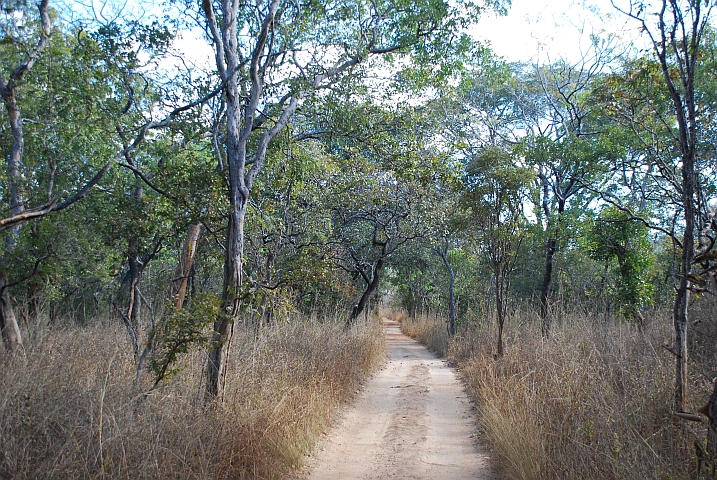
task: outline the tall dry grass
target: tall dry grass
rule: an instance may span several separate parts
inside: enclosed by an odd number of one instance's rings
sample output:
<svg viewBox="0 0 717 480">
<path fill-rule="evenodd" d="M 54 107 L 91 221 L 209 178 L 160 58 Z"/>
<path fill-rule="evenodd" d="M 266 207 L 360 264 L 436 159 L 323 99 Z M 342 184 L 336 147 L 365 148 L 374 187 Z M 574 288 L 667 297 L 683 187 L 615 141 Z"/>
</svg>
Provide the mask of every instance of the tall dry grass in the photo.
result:
<svg viewBox="0 0 717 480">
<path fill-rule="evenodd" d="M 456 363 L 478 407 L 486 437 L 491 445 L 503 479 L 665 479 L 694 478 L 695 463 L 693 441 L 706 439 L 706 425 L 678 420 L 671 412 L 674 359 L 661 345 L 671 340 L 671 319 L 668 311 L 651 315 L 643 333 L 628 323 L 576 314 L 564 314 L 549 340 L 542 339 L 538 322 L 528 314 L 517 315 L 506 328 L 506 355 L 501 358 L 494 358 L 496 332 L 492 323 L 486 322 L 465 326 L 455 339 L 448 341 L 443 320 L 404 321 L 404 330 L 446 354 L 448 360 Z M 711 376 L 717 372 L 713 341 L 709 354 L 700 352 L 700 343 L 711 337 L 694 332 L 690 399 L 693 409 L 706 402 L 711 389 Z"/>
<path fill-rule="evenodd" d="M 49 331 L 40 343 L 30 346 L 25 357 L 3 358 L 0 373 L 0 478 L 32 479 L 51 478 L 207 478 L 284 478 L 296 467 L 330 421 L 334 409 L 354 392 L 358 384 L 384 361 L 385 355 L 382 332 L 375 322 L 344 332 L 342 323 L 301 319 L 289 324 L 277 325 L 256 335 L 250 331 L 238 331 L 234 338 L 226 400 L 221 406 L 207 408 L 203 400 L 202 377 L 204 354 L 197 352 L 182 358 L 182 371 L 147 397 L 133 384 L 135 364 L 122 328 L 105 325 Z"/>
</svg>

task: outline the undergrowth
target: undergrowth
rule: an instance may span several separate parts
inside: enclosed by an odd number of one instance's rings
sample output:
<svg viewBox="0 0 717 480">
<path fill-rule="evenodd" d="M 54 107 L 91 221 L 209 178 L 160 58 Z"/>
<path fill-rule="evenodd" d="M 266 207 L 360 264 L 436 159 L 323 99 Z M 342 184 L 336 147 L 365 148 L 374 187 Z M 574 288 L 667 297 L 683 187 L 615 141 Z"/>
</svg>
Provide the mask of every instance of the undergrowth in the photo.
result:
<svg viewBox="0 0 717 480">
<path fill-rule="evenodd" d="M 381 364 L 386 355 L 382 332 L 375 322 L 344 331 L 342 322 L 297 319 L 290 324 L 275 325 L 258 333 L 237 327 L 230 359 L 230 377 L 223 405 L 206 406 L 201 375 L 206 354 L 197 351 L 181 357 L 176 375 L 146 396 L 147 385 L 134 386 L 135 362 L 122 328 L 105 324 L 48 331 L 38 344 L 27 346 L 26 356 L 0 358 L 0 478 L 32 479 L 47 478 L 194 478 L 198 479 L 285 478 L 302 460 L 331 419 L 333 410 L 353 393 L 360 382 Z"/>
<path fill-rule="evenodd" d="M 575 313 L 562 315 L 549 340 L 543 339 L 537 319 L 528 313 L 516 314 L 506 328 L 506 354 L 501 359 L 494 356 L 496 333 L 493 323 L 485 319 L 464 324 L 456 337 L 449 341 L 443 319 L 408 319 L 401 324 L 404 332 L 416 338 L 457 365 L 479 409 L 482 424 L 503 478 L 516 479 L 668 479 L 695 478 L 696 463 L 693 442 L 706 440 L 706 424 L 687 422 L 672 415 L 674 359 L 661 345 L 671 341 L 671 319 L 669 311 L 651 313 L 643 333 L 633 325 L 614 319 L 591 317 Z M 707 402 L 717 368 L 714 345 L 716 327 L 709 317 L 715 305 L 696 305 L 693 311 L 693 320 L 705 319 L 691 331 L 691 410 Z"/>
</svg>

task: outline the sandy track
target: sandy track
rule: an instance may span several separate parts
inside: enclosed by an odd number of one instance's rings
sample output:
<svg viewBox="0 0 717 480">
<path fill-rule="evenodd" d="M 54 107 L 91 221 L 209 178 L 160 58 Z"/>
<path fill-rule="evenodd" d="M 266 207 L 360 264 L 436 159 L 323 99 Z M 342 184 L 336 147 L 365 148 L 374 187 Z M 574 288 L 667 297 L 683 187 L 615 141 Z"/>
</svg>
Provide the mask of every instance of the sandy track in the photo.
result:
<svg viewBox="0 0 717 480">
<path fill-rule="evenodd" d="M 305 473 L 308 480 L 347 479 L 493 479 L 486 452 L 476 442 L 475 418 L 471 411 L 470 403 L 452 369 L 417 342 L 400 333 L 400 326 L 394 322 L 385 322 L 389 360 L 386 366 L 364 386 L 354 404 L 345 414 L 340 424 L 322 443 L 322 449 L 316 457 L 309 460 Z"/>
</svg>

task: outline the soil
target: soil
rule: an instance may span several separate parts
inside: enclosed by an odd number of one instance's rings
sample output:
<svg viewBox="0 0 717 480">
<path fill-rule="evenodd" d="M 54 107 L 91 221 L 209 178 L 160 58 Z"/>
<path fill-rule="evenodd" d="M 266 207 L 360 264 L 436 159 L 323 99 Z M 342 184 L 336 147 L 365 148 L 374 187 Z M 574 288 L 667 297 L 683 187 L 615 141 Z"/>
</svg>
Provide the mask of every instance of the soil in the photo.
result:
<svg viewBox="0 0 717 480">
<path fill-rule="evenodd" d="M 360 391 L 354 403 L 345 413 L 337 428 L 323 439 L 316 456 L 307 459 L 303 477 L 310 480 L 347 479 L 494 479 L 486 449 L 481 445 L 474 410 L 452 368 L 414 340 L 400 333 L 400 324 L 385 320 L 388 352 L 388 362 Z"/>
</svg>

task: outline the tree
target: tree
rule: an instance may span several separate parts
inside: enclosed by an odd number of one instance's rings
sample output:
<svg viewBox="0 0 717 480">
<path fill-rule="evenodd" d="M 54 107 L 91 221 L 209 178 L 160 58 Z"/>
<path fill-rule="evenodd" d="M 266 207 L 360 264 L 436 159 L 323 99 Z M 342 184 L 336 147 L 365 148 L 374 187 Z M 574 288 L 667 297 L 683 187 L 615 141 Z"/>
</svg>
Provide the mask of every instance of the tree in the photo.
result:
<svg viewBox="0 0 717 480">
<path fill-rule="evenodd" d="M 452 267 L 448 257 L 449 247 L 448 239 L 446 238 L 443 245 L 439 245 L 435 247 L 435 250 L 441 259 L 449 274 L 448 299 L 448 306 L 449 314 L 447 328 L 449 337 L 455 336 L 456 330 L 455 294 L 454 296 L 455 288 L 455 273 L 453 267 Z"/>
<path fill-rule="evenodd" d="M 600 122 L 590 95 L 593 83 L 601 74 L 601 69 L 611 61 L 615 52 L 609 42 L 602 43 L 595 40 L 584 57 L 576 62 L 561 60 L 548 65 L 527 66 L 518 64 L 507 64 L 483 54 L 479 65 L 463 79 L 458 100 L 461 112 L 454 121 L 459 132 L 459 143 L 467 145 L 466 151 L 478 151 L 486 145 L 519 145 L 516 150 L 537 173 L 536 182 L 539 186 L 531 200 L 535 205 L 534 213 L 543 232 L 545 247 L 542 287 L 539 295 L 543 334 L 547 336 L 550 330 L 549 300 L 554 274 L 555 258 L 570 226 L 568 221 L 571 211 L 578 212 L 590 200 L 583 195 L 588 186 L 600 177 L 601 161 L 613 156 L 607 134 L 608 127 Z"/>
<path fill-rule="evenodd" d="M 696 164 L 701 130 L 698 115 L 696 89 L 697 67 L 701 57 L 702 41 L 714 4 L 704 1 L 663 0 L 652 6 L 636 1 L 624 3 L 611 0 L 613 7 L 638 23 L 649 40 L 660 67 L 661 76 L 673 107 L 677 128 L 669 127 L 679 151 L 679 189 L 684 227 L 681 241 L 679 245 L 681 252 L 679 283 L 676 289 L 673 317 L 675 344 L 672 349 L 676 359 L 674 405 L 675 411 L 684 412 L 687 405 L 688 371 L 687 327 L 692 267 L 695 257 L 696 189 L 697 181 Z"/>
<path fill-rule="evenodd" d="M 3 317 L 10 325 L 14 316 L 7 294 L 10 287 L 28 280 L 30 285 L 40 263 L 58 255 L 51 238 L 41 238 L 44 228 L 23 229 L 23 224 L 47 220 L 48 216 L 68 215 L 67 209 L 85 197 L 105 179 L 116 163 L 133 174 L 139 183 L 151 185 L 150 178 L 133 165 L 133 154 L 146 138 L 148 132 L 168 126 L 182 113 L 201 103 L 206 99 L 177 108 L 157 108 L 160 97 L 153 81 L 139 72 L 144 67 L 139 60 L 142 52 L 153 55 L 166 49 L 172 37 L 167 28 L 156 24 L 146 25 L 130 20 L 126 29 L 119 22 L 76 29 L 62 23 L 51 29 L 50 18 L 62 19 L 46 2 L 40 3 L 38 20 L 24 2 L 16 2 L 3 10 L 3 28 L 9 35 L 0 52 L 5 64 L 19 64 L 0 85 L 9 120 L 9 129 L 2 125 L 3 148 L 8 150 L 8 174 L 10 179 L 2 199 L 7 202 L 9 214 L 0 220 L 0 231 L 8 232 L 0 269 L 2 279 L 0 291 L 5 296 Z M 11 285 L 7 277 L 11 269 L 24 272 Z M 23 247 L 44 243 L 45 248 L 22 251 Z M 36 263 L 28 276 L 28 261 Z M 66 227 L 58 217 L 57 224 Z"/>
<path fill-rule="evenodd" d="M 465 202 L 470 211 L 470 218 L 466 220 L 476 227 L 480 250 L 488 262 L 492 271 L 496 317 L 498 327 L 497 354 L 500 358 L 504 353 L 503 332 L 507 311 L 511 276 L 522 240 L 525 223 L 524 205 L 534 174 L 529 168 L 517 165 L 513 156 L 499 147 L 487 147 L 479 154 L 471 159 L 466 170 L 466 185 Z"/>
<path fill-rule="evenodd" d="M 596 220 L 592 223 L 592 227 L 589 232 L 590 243 L 588 247 L 592 257 L 599 261 L 608 262 L 614 258 L 617 262 L 619 278 L 616 287 L 616 298 L 621 312 L 627 317 L 633 319 L 641 329 L 644 322 L 642 311 L 643 307 L 651 303 L 654 288 L 648 277 L 654 262 L 654 257 L 648 233 L 649 229 L 644 223 L 632 218 L 622 211 L 611 206 L 604 209 Z"/>
<path fill-rule="evenodd" d="M 336 229 L 339 237 L 335 258 L 339 266 L 362 284 L 360 299 L 354 304 L 347 321 L 347 326 L 351 326 L 368 305 L 371 297 L 378 288 L 383 270 L 391 257 L 400 249 L 425 235 L 428 228 L 425 222 L 430 204 L 427 185 L 422 185 L 416 166 L 411 167 L 411 160 L 406 161 L 405 170 L 399 172 L 383 169 L 381 165 L 372 164 L 365 159 L 354 158 L 350 161 L 354 165 L 347 185 L 340 187 L 344 196 L 344 204 L 334 209 Z M 404 154 L 411 157 L 411 151 Z"/>
<path fill-rule="evenodd" d="M 258 328 L 285 319 L 288 314 L 296 311 L 325 308 L 333 302 L 340 280 L 329 255 L 332 232 L 331 210 L 335 205 L 335 198 L 331 198 L 333 184 L 331 180 L 340 170 L 337 159 L 323 151 L 321 144 L 312 139 L 294 138 L 303 134 L 296 132 L 297 125 L 292 123 L 276 142 L 276 148 L 268 154 L 264 175 L 258 178 L 254 188 L 255 194 L 250 201 L 251 220 L 246 231 L 247 249 L 245 256 L 246 286 L 245 291 L 250 292 L 243 310 L 252 315 Z M 304 119 L 295 117 L 296 122 Z"/>
<path fill-rule="evenodd" d="M 573 63 L 562 60 L 545 67 L 536 66 L 535 79 L 540 87 L 541 95 L 542 114 L 534 118 L 529 134 L 523 141 L 525 155 L 529 162 L 535 165 L 537 172 L 539 202 L 536 206 L 536 214 L 544 226 L 547 238 L 545 246 L 545 264 L 540 297 L 540 312 L 543 336 L 549 336 L 551 321 L 549 309 L 549 299 L 554 267 L 554 258 L 560 246 L 566 227 L 566 213 L 575 200 L 584 205 L 588 204 L 580 195 L 601 176 L 601 165 L 616 155 L 609 138 L 611 129 L 600 121 L 601 117 L 590 97 L 592 86 L 600 76 L 602 69 L 612 61 L 614 51 L 610 44 L 593 41 L 590 52 L 577 62 Z"/>
<path fill-rule="evenodd" d="M 3 73 L 0 77 L 0 91 L 10 126 L 12 137 L 12 145 L 7 160 L 8 197 L 11 215 L 15 222 L 0 221 L 0 225 L 6 225 L 7 232 L 0 260 L 0 326 L 4 346 L 9 352 L 22 347 L 22 339 L 8 291 L 10 284 L 6 273 L 9 254 L 15 249 L 22 220 L 37 215 L 55 206 L 50 204 L 28 209 L 22 186 L 22 167 L 25 145 L 22 114 L 17 99 L 19 86 L 27 73 L 31 70 L 40 54 L 49 43 L 51 31 L 51 22 L 48 10 L 48 0 L 42 0 L 38 7 L 40 27 L 37 31 L 33 21 L 27 19 L 28 12 L 18 11 L 12 6 L 5 10 L 6 19 L 4 31 L 12 33 L 6 38 L 13 44 L 28 48 L 17 65 L 9 74 Z M 33 32 L 29 38 L 22 34 L 25 28 Z M 15 14 L 25 21 L 16 25 Z M 34 40 L 36 45 L 28 45 Z"/>
<path fill-rule="evenodd" d="M 459 22 L 458 10 L 439 0 L 424 0 L 399 4 L 374 2 L 315 4 L 300 5 L 278 0 L 263 1 L 251 6 L 235 2 L 223 2 L 218 6 L 207 0 L 201 6 L 207 30 L 214 49 L 217 70 L 221 79 L 226 108 L 225 149 L 220 154 L 226 161 L 230 210 L 226 236 L 226 254 L 220 314 L 215 323 L 213 344 L 209 354 L 207 390 L 210 397 L 218 397 L 223 392 L 226 375 L 226 357 L 232 334 L 233 323 L 239 311 L 244 253 L 244 226 L 249 198 L 255 180 L 263 168 L 269 144 L 286 126 L 304 98 L 321 88 L 328 88 L 349 72 L 353 72 L 371 56 L 394 54 L 420 54 L 425 62 L 432 61 L 449 52 L 455 38 L 454 28 Z"/>
</svg>

